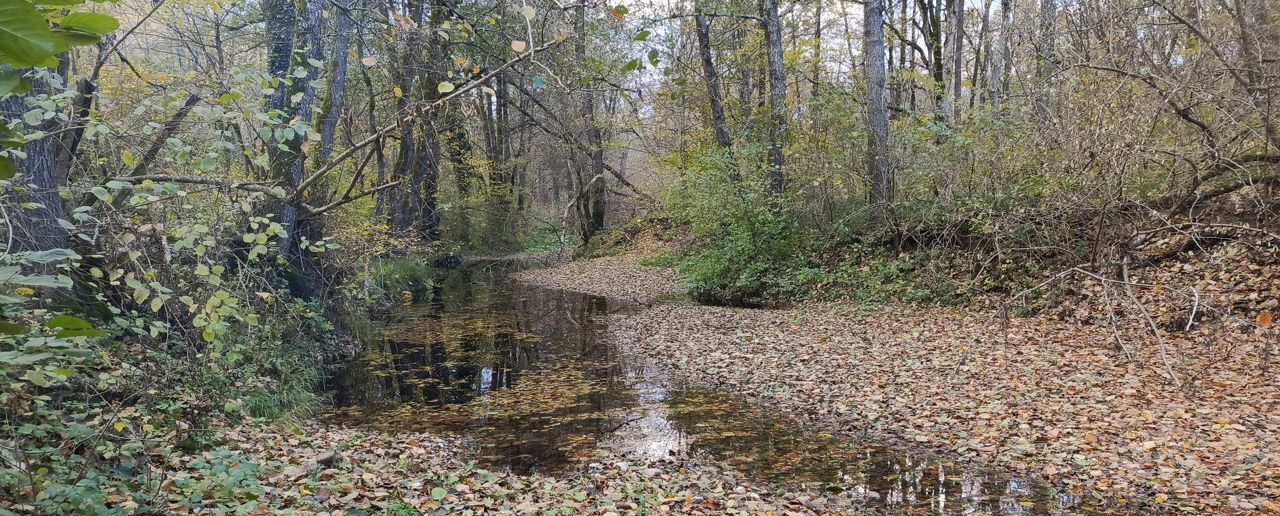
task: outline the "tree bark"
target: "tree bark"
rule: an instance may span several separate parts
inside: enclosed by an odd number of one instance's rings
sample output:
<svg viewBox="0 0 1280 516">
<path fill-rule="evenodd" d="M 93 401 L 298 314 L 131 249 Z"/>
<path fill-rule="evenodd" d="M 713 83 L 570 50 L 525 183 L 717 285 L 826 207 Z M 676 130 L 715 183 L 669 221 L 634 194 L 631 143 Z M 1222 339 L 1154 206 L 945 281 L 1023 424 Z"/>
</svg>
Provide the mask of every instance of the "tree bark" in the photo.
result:
<svg viewBox="0 0 1280 516">
<path fill-rule="evenodd" d="M 724 111 L 718 72 L 713 61 L 710 40 L 708 19 L 704 13 L 701 1 L 696 1 L 695 6 L 695 27 L 704 78 L 707 87 L 713 126 L 717 143 L 725 151 L 731 150 L 732 143 L 728 130 Z"/>
<path fill-rule="evenodd" d="M 1056 0 L 1041 0 L 1040 8 L 1039 51 L 1037 73 L 1039 81 L 1034 98 L 1034 110 L 1038 121 L 1043 127 L 1050 123 L 1050 84 L 1053 71 L 1056 52 L 1056 36 L 1055 29 L 1058 5 Z"/>
<path fill-rule="evenodd" d="M 588 84 L 582 93 L 581 116 L 585 125 L 582 136 L 587 149 L 585 158 L 590 160 L 589 167 L 580 167 L 589 169 L 589 177 L 601 177 L 600 180 L 589 181 L 579 176 L 580 194 L 586 197 L 579 202 L 582 208 L 582 233 L 584 245 L 597 232 L 605 227 L 606 194 L 607 188 L 602 176 L 605 170 L 603 148 L 603 136 L 596 117 L 596 97 Z M 584 4 L 578 6 L 578 38 L 575 51 L 580 62 L 586 62 L 587 56 L 586 10 Z"/>
<path fill-rule="evenodd" d="M 868 134 L 868 175 L 871 181 L 870 200 L 873 214 L 878 222 L 884 225 L 892 225 L 895 184 L 888 160 L 888 120 L 886 68 L 884 50 L 884 0 L 867 0 L 864 6 L 864 30 L 867 120 Z"/>
<path fill-rule="evenodd" d="M 773 196 L 781 195 L 785 190 L 786 183 L 784 146 L 788 135 L 788 115 L 786 101 L 786 80 L 779 14 L 777 0 L 762 0 L 761 10 L 765 35 L 767 70 L 769 86 L 770 123 L 767 183 L 768 192 Z"/>
<path fill-rule="evenodd" d="M 51 134 L 41 138 L 28 142 L 21 149 L 25 155 L 21 158 L 10 157 L 21 175 L 15 178 L 15 185 L 23 184 L 29 187 L 21 192 L 10 188 L 5 197 L 6 211 L 3 215 L 9 218 L 12 228 L 10 238 L 12 246 L 8 251 L 39 251 L 68 247 L 68 233 L 57 221 L 65 218 L 66 210 L 58 191 L 62 184 L 59 180 L 60 173 L 56 169 L 59 139 Z M 56 93 L 47 81 L 33 78 L 31 91 L 25 96 L 12 95 L 0 102 L 0 115 L 7 119 L 22 118 L 23 113 L 29 110 L 25 100 Z M 56 117 L 44 121 L 34 129 L 48 132 L 56 130 L 58 125 Z"/>
<path fill-rule="evenodd" d="M 335 6 L 337 11 L 334 35 L 333 70 L 328 80 L 327 100 L 323 109 L 320 127 L 321 142 L 318 162 L 324 163 L 332 154 L 338 122 L 342 115 L 345 107 L 346 82 L 348 69 L 349 35 L 352 25 L 349 8 L 350 0 L 335 0 Z"/>
<path fill-rule="evenodd" d="M 952 0 L 953 10 L 952 15 L 953 19 L 952 50 L 952 111 L 951 115 L 953 122 L 958 124 L 961 118 L 962 110 L 964 54 L 964 42 L 965 32 L 964 28 L 965 6 L 965 0 Z"/>
</svg>

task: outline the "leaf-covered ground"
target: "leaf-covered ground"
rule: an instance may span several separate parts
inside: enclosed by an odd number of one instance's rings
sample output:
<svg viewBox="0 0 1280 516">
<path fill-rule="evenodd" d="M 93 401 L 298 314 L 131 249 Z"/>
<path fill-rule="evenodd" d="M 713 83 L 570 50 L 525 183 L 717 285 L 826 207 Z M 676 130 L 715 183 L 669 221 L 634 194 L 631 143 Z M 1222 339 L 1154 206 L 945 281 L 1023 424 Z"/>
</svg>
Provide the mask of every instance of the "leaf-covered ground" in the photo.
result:
<svg viewBox="0 0 1280 516">
<path fill-rule="evenodd" d="M 814 427 L 914 446 L 1027 474 L 1081 493 L 1129 506 L 1197 511 L 1280 511 L 1280 380 L 1268 365 L 1275 329 L 1231 314 L 1231 307 L 1184 332 L 1165 331 L 1188 306 L 1155 303 L 1161 287 L 1140 294 L 1163 331 L 1164 353 L 1133 305 L 1119 305 L 1130 317 L 1116 326 L 1046 317 L 1010 318 L 995 307 L 935 308 L 897 307 L 862 308 L 837 304 L 809 305 L 786 310 L 750 310 L 667 303 L 613 316 L 609 330 L 625 351 L 677 369 L 696 383 L 739 393 L 809 421 Z M 592 260 L 527 275 L 544 285 L 610 295 L 634 291 L 640 283 L 648 293 L 676 290 L 668 275 L 637 279 L 648 271 L 618 258 Z M 1173 290 L 1180 282 L 1196 285 L 1201 296 L 1213 293 L 1248 302 L 1248 309 L 1273 306 L 1275 283 L 1244 292 L 1214 278 L 1274 276 L 1275 268 L 1264 259 L 1225 265 L 1210 254 L 1177 278 L 1159 268 L 1134 273 Z M 1081 301 L 1098 320 L 1110 320 L 1095 302 Z M 1218 252 L 1235 253 L 1229 245 Z"/>
<path fill-rule="evenodd" d="M 160 490 L 176 501 L 164 510 L 169 513 L 211 512 L 212 507 L 191 501 L 193 488 L 219 507 L 253 513 L 336 513 L 443 514 L 626 514 L 646 513 L 709 514 L 826 514 L 858 512 L 859 500 L 855 494 L 836 495 L 803 489 L 785 491 L 753 481 L 727 467 L 696 459 L 640 461 L 614 455 L 607 450 L 567 475 L 521 475 L 477 468 L 468 462 L 465 440 L 428 433 L 393 433 L 323 424 L 311 421 L 291 432 L 248 426 L 223 431 L 225 450 L 174 459 L 171 475 Z M 225 474 L 248 467 L 248 472 L 239 476 Z M 242 505 L 228 508 L 227 502 L 238 498 Z"/>
<path fill-rule="evenodd" d="M 534 285 L 571 290 L 638 303 L 647 304 L 666 296 L 678 296 L 684 294 L 678 273 L 670 268 L 643 265 L 641 255 L 629 254 L 568 262 L 552 268 L 525 270 L 512 275 L 520 281 Z"/>
</svg>

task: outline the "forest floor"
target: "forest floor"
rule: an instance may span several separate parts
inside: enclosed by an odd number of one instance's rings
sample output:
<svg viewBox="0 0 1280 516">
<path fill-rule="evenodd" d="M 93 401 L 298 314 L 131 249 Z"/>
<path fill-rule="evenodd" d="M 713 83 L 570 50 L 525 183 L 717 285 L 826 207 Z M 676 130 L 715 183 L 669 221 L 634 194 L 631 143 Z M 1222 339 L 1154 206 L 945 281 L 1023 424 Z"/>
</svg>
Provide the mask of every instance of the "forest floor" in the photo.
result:
<svg viewBox="0 0 1280 516">
<path fill-rule="evenodd" d="M 733 392 L 781 410 L 819 431 L 836 431 L 862 440 L 907 446 L 1024 475 L 1123 506 L 1206 512 L 1280 512 L 1280 381 L 1270 368 L 1269 345 L 1276 337 L 1269 318 L 1256 323 L 1226 316 L 1178 336 L 1166 331 L 1163 344 L 1144 332 L 1149 326 L 1096 324 L 1098 307 L 1085 296 L 1055 316 L 1011 317 L 993 305 L 960 307 L 864 306 L 837 303 L 809 304 L 782 310 L 739 309 L 663 302 L 611 317 L 608 330 L 624 351 L 676 369 L 695 384 Z M 641 265 L 636 257 L 621 256 L 574 262 L 560 267 L 522 273 L 522 279 L 541 285 L 646 301 L 680 289 L 670 271 Z M 1200 262 L 1134 272 L 1136 278 L 1176 286 L 1170 271 L 1185 272 L 1199 288 L 1198 295 L 1273 307 L 1279 283 L 1275 265 L 1225 264 L 1201 256 Z M 1257 247 L 1244 241 L 1245 253 L 1226 245 L 1213 253 L 1238 257 Z M 1159 324 L 1179 310 L 1157 306 L 1151 310 Z M 1076 282 L 1077 291 L 1090 292 L 1088 282 Z"/>
</svg>

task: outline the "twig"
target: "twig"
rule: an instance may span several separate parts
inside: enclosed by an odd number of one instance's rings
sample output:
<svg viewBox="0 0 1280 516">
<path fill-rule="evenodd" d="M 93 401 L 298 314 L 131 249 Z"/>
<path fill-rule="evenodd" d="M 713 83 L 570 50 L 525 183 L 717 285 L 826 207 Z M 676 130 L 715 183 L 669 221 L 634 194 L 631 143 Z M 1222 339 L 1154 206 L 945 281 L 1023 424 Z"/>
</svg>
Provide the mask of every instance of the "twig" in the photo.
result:
<svg viewBox="0 0 1280 516">
<path fill-rule="evenodd" d="M 1173 382 L 1176 388 L 1181 388 L 1182 384 L 1174 372 L 1172 365 L 1169 361 L 1167 347 L 1164 339 L 1158 327 L 1143 304 L 1137 298 L 1132 289 L 1132 283 L 1129 282 L 1128 263 L 1127 256 L 1121 263 L 1123 281 L 1127 295 L 1140 311 L 1158 342 L 1161 359 L 1170 378 Z"/>
<path fill-rule="evenodd" d="M 1191 287 L 1194 297 L 1194 301 L 1184 332 L 1190 332 L 1191 329 L 1195 321 L 1199 304 L 1200 297 L 1197 290 L 1193 287 Z"/>
</svg>

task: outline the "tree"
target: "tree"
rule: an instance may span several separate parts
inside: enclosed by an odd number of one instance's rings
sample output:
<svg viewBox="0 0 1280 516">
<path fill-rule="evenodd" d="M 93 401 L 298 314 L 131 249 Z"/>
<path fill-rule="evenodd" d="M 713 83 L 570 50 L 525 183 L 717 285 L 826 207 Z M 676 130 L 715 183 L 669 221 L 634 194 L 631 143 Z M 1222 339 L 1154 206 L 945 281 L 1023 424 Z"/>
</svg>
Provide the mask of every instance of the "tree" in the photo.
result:
<svg viewBox="0 0 1280 516">
<path fill-rule="evenodd" d="M 711 119 L 717 142 L 724 151 L 731 152 L 732 142 L 729 134 L 724 110 L 718 71 L 713 60 L 710 41 L 709 23 L 701 1 L 697 1 L 694 6 L 695 12 L 695 27 L 704 79 L 706 83 L 712 119 Z"/>
<path fill-rule="evenodd" d="M 765 37 L 767 74 L 768 78 L 770 115 L 767 189 L 773 195 L 780 195 L 784 192 L 786 183 L 784 146 L 788 136 L 789 127 L 786 97 L 786 79 L 782 37 L 777 0 L 761 0 L 761 14 Z"/>
<path fill-rule="evenodd" d="M 885 9 L 883 0 L 868 0 L 864 5 L 863 21 L 864 25 L 864 52 L 866 83 L 867 128 L 868 132 L 867 159 L 868 174 L 871 184 L 869 196 L 873 214 L 878 222 L 884 225 L 892 224 L 894 206 L 895 183 L 888 159 L 888 121 L 884 26 Z"/>
</svg>

